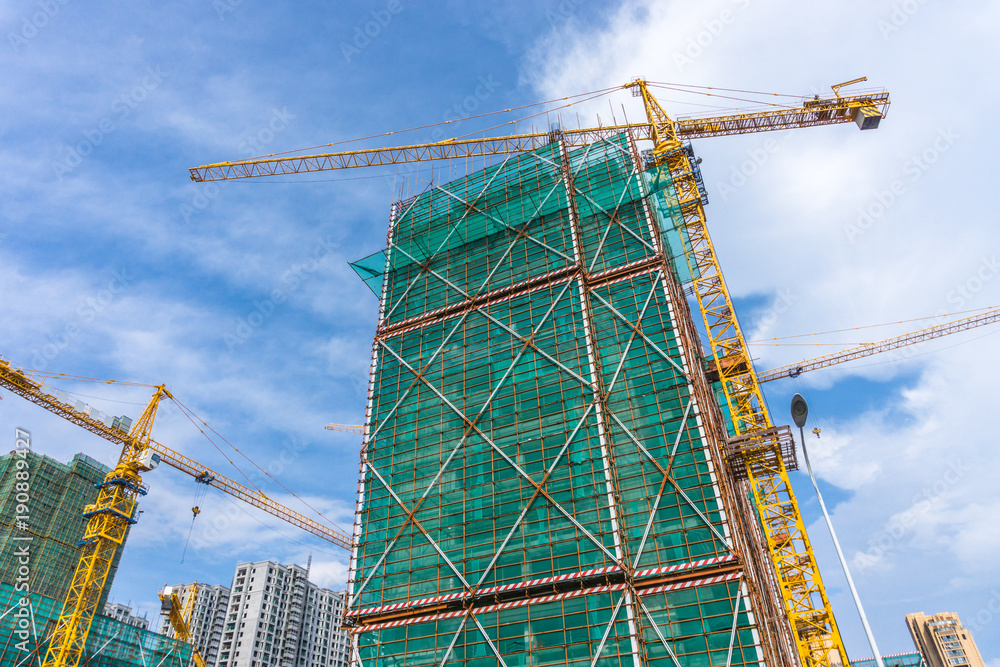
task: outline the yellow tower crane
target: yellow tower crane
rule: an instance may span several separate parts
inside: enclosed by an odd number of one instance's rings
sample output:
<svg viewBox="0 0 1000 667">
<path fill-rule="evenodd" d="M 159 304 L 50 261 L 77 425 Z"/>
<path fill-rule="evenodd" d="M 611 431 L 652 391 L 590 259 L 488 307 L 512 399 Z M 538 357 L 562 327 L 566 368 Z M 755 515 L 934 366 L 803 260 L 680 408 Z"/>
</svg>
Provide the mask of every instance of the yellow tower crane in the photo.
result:
<svg viewBox="0 0 1000 667">
<path fill-rule="evenodd" d="M 354 543 L 350 536 L 298 513 L 271 499 L 262 492 L 245 486 L 152 439 L 150 433 L 160 400 L 173 395 L 162 385 L 156 387 L 152 398 L 139 419 L 130 430 L 124 428 L 120 418 L 105 418 L 80 403 L 69 403 L 23 369 L 16 368 L 9 360 L 0 358 L 0 385 L 36 404 L 122 447 L 118 465 L 103 479 L 97 501 L 85 508 L 84 515 L 89 518 L 82 544 L 82 552 L 42 667 L 75 667 L 79 664 L 115 554 L 123 546 L 128 526 L 136 521 L 136 499 L 148 491 L 141 475 L 164 463 L 224 492 L 344 549 L 350 550 Z M 89 379 L 61 374 L 49 374 L 56 377 L 84 380 Z"/>
<path fill-rule="evenodd" d="M 863 77 L 833 87 L 833 97 L 807 99 L 798 104 L 765 111 L 686 119 L 672 119 L 650 91 L 651 82 L 639 78 L 621 86 L 642 99 L 647 122 L 473 139 L 454 139 L 434 143 L 327 153 L 292 157 L 274 157 L 217 163 L 190 168 L 190 178 L 199 182 L 525 152 L 559 140 L 566 146 L 583 145 L 628 132 L 634 140 L 652 141 L 652 166 L 672 180 L 691 247 L 686 258 L 695 277 L 693 287 L 710 341 L 710 349 L 739 443 L 742 465 L 756 504 L 790 628 L 800 658 L 806 667 L 849 663 L 782 458 L 782 441 L 770 418 L 706 225 L 700 174 L 685 140 L 853 122 L 862 130 L 877 128 L 891 101 L 886 91 L 846 96 L 840 94 L 841 87 L 867 80 Z"/>
<path fill-rule="evenodd" d="M 193 640 L 193 629 L 191 625 L 192 617 L 198 592 L 198 585 L 195 581 L 188 589 L 186 598 L 182 605 L 176 589 L 166 585 L 158 594 L 161 604 L 161 612 L 169 621 L 178 639 L 191 644 L 194 648 L 193 657 L 196 667 L 208 667 Z"/>
<path fill-rule="evenodd" d="M 117 466 L 103 480 L 96 503 L 85 507 L 84 515 L 88 520 L 83 539 L 83 550 L 71 583 L 60 618 L 53 635 L 44 665 L 74 665 L 78 663 L 86 642 L 87 631 L 80 632 L 80 626 L 85 624 L 88 630 L 108 577 L 113 560 L 126 535 L 129 525 L 135 523 L 138 496 L 147 493 L 140 474 L 156 468 L 159 459 L 149 449 L 150 433 L 160 400 L 170 394 L 161 384 L 139 419 L 125 438 Z"/>
</svg>

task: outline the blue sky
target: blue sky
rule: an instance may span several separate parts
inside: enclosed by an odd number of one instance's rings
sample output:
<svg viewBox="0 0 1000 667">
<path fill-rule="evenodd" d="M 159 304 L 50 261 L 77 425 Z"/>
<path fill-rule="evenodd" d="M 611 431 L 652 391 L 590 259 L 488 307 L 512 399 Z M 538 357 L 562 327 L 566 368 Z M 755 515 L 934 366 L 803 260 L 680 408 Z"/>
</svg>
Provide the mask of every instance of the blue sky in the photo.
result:
<svg viewBox="0 0 1000 667">
<path fill-rule="evenodd" d="M 327 422 L 357 423 L 362 419 L 377 300 L 346 264 L 382 247 L 390 201 L 478 164 L 327 173 L 216 185 L 190 183 L 187 167 L 331 143 L 450 120 L 445 136 L 473 132 L 490 122 L 468 116 L 605 88 L 641 75 L 657 81 L 808 95 L 862 74 L 891 92 L 894 105 L 877 133 L 839 127 L 696 141 L 711 202 L 706 212 L 743 325 L 753 340 L 955 313 L 1000 304 L 994 186 L 998 6 L 983 3 L 918 0 L 813 4 L 743 0 L 600 3 L 584 0 L 490 3 L 389 1 L 283 4 L 243 1 L 84 4 L 73 0 L 34 0 L 0 5 L 2 88 L 0 92 L 0 308 L 0 354 L 26 366 L 95 377 L 166 384 L 177 397 L 281 482 L 342 527 L 352 524 L 359 438 L 322 430 Z M 823 436 L 810 450 L 883 653 L 911 650 L 903 614 L 952 610 L 972 625 L 985 659 L 1000 667 L 1000 491 L 992 479 L 1000 461 L 990 418 L 995 391 L 997 337 L 985 329 L 921 345 L 912 356 L 872 359 L 766 387 L 775 421 L 786 423 L 790 394 L 803 391 Z M 270 559 L 303 563 L 312 552 L 314 581 L 337 588 L 346 578 L 346 553 L 212 492 L 202 502 L 183 565 L 180 561 L 197 492 L 191 480 L 169 468 L 147 475 L 150 488 L 111 596 L 155 614 L 155 591 L 166 581 L 229 582 L 236 561 Z M 117 454 L 109 444 L 5 392 L 0 408 L 0 439 L 20 426 L 32 432 L 35 449 L 65 461 L 80 450 L 110 464 Z M 796 472 L 796 486 L 851 655 L 869 655 L 807 478 Z M 236 478 L 241 474 L 174 409 L 166 408 L 156 427 L 156 439 Z M 150 393 L 145 387 L 62 384 L 104 411 L 138 416 Z M 754 346 L 760 368 L 829 352 L 834 346 Z M 827 335 L 823 343 L 859 343 L 920 327 L 914 323 Z M 717 100 L 669 95 L 663 105 L 678 115 L 711 111 Z M 568 125 L 609 116 L 605 99 L 563 113 Z M 348 146 L 438 140 L 431 127 Z M 269 480 L 261 488 L 305 514 L 311 511 Z M 218 443 L 251 478 L 254 468 Z M 639 115 L 627 93 L 613 100 Z"/>
</svg>

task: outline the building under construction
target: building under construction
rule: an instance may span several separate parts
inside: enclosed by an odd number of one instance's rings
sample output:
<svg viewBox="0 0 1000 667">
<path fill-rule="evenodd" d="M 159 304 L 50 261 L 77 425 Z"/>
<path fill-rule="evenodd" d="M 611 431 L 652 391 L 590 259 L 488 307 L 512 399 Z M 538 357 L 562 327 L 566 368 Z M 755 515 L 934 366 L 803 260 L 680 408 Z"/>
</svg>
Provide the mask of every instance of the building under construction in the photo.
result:
<svg viewBox="0 0 1000 667">
<path fill-rule="evenodd" d="M 76 454 L 69 464 L 29 451 L 0 456 L 0 511 L 4 517 L 23 517 L 24 526 L 0 520 L 0 667 L 39 664 L 46 652 L 80 557 L 80 539 L 85 525 L 84 508 L 97 499 L 100 484 L 109 471 L 108 467 L 81 453 Z M 124 620 L 97 615 L 82 654 L 86 664 L 96 667 L 125 667 L 133 665 L 154 665 L 186 667 L 191 659 L 191 646 L 168 638 Z M 27 476 L 27 513 L 16 513 L 18 472 Z M 118 550 L 98 604 L 103 610 L 122 552 Z M 17 579 L 24 570 L 27 574 L 26 581 Z M 17 466 L 22 460 L 27 466 Z"/>
<path fill-rule="evenodd" d="M 0 576 L 0 583 L 16 585 L 19 567 L 17 551 L 27 543 L 14 537 L 30 538 L 30 561 L 28 565 L 28 584 L 32 592 L 51 598 L 62 600 L 70 586 L 81 554 L 80 539 L 87 521 L 83 516 L 84 508 L 96 500 L 99 492 L 96 487 L 111 469 L 86 455 L 79 452 L 68 465 L 28 450 L 23 457 L 11 452 L 0 457 Z M 30 511 L 22 530 L 9 520 L 20 515 L 15 512 L 18 495 L 15 491 L 18 472 L 27 477 L 29 487 L 27 507 Z M 107 584 L 96 607 L 103 610 L 122 554 L 119 550 L 112 563 Z M 15 465 L 19 460 L 27 462 L 26 473 Z"/>
<path fill-rule="evenodd" d="M 757 512 L 737 478 L 723 473 L 722 453 L 729 434 L 683 289 L 699 269 L 685 260 L 690 249 L 677 186 L 668 169 L 648 169 L 630 133 L 572 148 L 555 132 L 548 146 L 507 157 L 500 163 L 392 206 L 387 248 L 354 266 L 382 298 L 375 340 L 350 587 L 350 618 L 355 625 L 355 659 L 364 667 L 461 664 L 535 667 L 543 665 L 692 667 L 797 664 L 798 658 Z"/>
<path fill-rule="evenodd" d="M 93 622 L 86 647 L 82 651 L 80 664 L 90 667 L 188 667 L 192 657 L 192 645 L 107 616 L 98 615 Z M 28 596 L 7 584 L 0 584 L 0 649 L 0 667 L 17 667 L 42 664 L 62 606 L 62 601 L 33 593 Z"/>
</svg>

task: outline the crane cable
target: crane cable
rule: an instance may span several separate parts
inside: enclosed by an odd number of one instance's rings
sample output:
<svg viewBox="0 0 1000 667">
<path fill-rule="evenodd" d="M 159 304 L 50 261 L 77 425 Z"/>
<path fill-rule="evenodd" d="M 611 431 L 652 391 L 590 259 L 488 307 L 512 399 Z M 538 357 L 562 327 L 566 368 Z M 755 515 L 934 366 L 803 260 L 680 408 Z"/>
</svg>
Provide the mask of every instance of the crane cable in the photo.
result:
<svg viewBox="0 0 1000 667">
<path fill-rule="evenodd" d="M 319 516 L 331 526 L 341 532 L 347 534 L 346 530 L 327 517 L 320 511 L 311 505 L 278 480 L 243 452 L 177 399 L 173 399 L 190 420 L 196 419 L 203 425 L 222 440 L 267 477 Z M 251 481 L 248 476 L 237 467 L 243 475 L 257 491 L 266 497 L 262 489 Z M 222 453 L 222 451 L 202 429 L 195 424 L 201 433 Z M 226 458 L 235 468 L 236 464 L 227 456 Z"/>
<path fill-rule="evenodd" d="M 515 125 L 524 121 L 564 109 L 608 95 L 622 89 L 621 85 L 578 94 L 464 117 L 361 137 L 247 158 L 246 162 L 272 158 L 341 145 L 446 125 L 534 107 L 572 100 L 562 105 L 519 118 L 452 137 L 448 140 L 464 139 L 506 126 Z M 720 95 L 703 91 L 699 89 L 796 98 L 801 100 L 803 96 L 732 89 L 649 82 L 649 86 L 686 93 L 762 104 L 760 100 L 756 100 Z M 371 176 L 285 181 L 270 180 L 266 179 L 260 182 L 274 184 L 285 184 L 331 182 L 384 178 L 380 175 Z M 718 109 L 731 108 L 712 105 L 701 105 L 691 102 L 674 101 L 674 102 Z M 770 103 L 762 103 L 771 106 L 793 109 L 795 105 L 782 105 Z"/>
<path fill-rule="evenodd" d="M 569 103 L 557 108 L 563 108 L 620 90 L 621 86 L 607 88 L 525 105 L 463 117 L 455 120 L 449 120 L 361 137 L 269 154 L 248 158 L 246 160 L 255 160 L 297 153 L 304 151 L 331 147 L 371 139 L 399 134 L 446 125 L 529 108 L 569 100 L 580 97 L 590 96 L 585 99 Z M 550 110 L 546 110 L 526 117 L 498 125 L 493 127 L 500 127 L 546 113 Z M 492 127 L 456 137 L 460 138 L 488 130 Z"/>
<path fill-rule="evenodd" d="M 178 407 L 181 412 L 216 449 L 243 477 L 251 487 L 252 486 L 259 494 L 264 495 L 262 490 L 253 482 L 233 460 L 226 455 L 214 440 L 203 430 L 198 425 L 195 420 L 200 421 L 207 426 L 203 420 L 192 412 L 182 403 L 175 397 L 171 398 Z"/>
<path fill-rule="evenodd" d="M 684 92 L 688 92 L 706 95 L 712 95 L 712 93 L 699 92 L 705 90 L 714 90 L 755 95 L 796 98 L 801 99 L 802 95 L 769 92 L 740 89 L 733 89 L 709 86 L 702 86 L 669 82 L 662 82 L 648 81 L 646 85 L 664 88 L 677 88 Z"/>
<path fill-rule="evenodd" d="M 752 340 L 747 342 L 752 345 L 760 345 L 764 344 L 789 346 L 794 345 L 855 345 L 870 344 L 870 342 L 851 344 L 853 343 L 767 343 L 771 341 L 779 341 L 797 338 L 816 336 L 881 327 L 912 322 L 929 320 L 992 310 L 996 310 L 998 306 L 987 307 L 928 316 L 854 327 L 818 332 Z"/>
<path fill-rule="evenodd" d="M 41 378 L 64 379 L 74 381 L 138 387 L 142 387 L 155 388 L 157 385 L 145 383 L 95 378 L 87 376 L 78 375 L 63 373 L 48 372 L 19 366 L 15 366 L 16 369 L 25 374 L 37 378 Z"/>
<path fill-rule="evenodd" d="M 248 158 L 252 160 L 274 157 L 335 146 L 441 126 L 539 106 L 583 98 L 563 105 L 518 119 L 456 137 L 461 138 L 532 118 L 560 108 L 564 108 L 621 90 L 623 86 L 614 86 L 563 97 L 463 117 L 453 120 L 449 120 L 349 139 Z M 801 99 L 802 95 L 775 93 L 662 82 L 648 82 L 648 85 L 675 91 L 756 103 L 761 101 L 722 96 L 704 91 L 713 90 L 758 95 L 785 97 Z"/>
<path fill-rule="evenodd" d="M 198 424 L 196 420 L 206 427 L 265 475 L 327 522 L 331 526 L 344 533 L 348 532 L 344 528 L 338 525 L 283 484 L 220 434 L 205 421 L 197 415 L 178 399 L 171 395 L 173 401 L 184 415 L 215 448 L 243 477 L 262 496 L 267 497 L 263 490 L 238 466 Z M 115 385 L 153 388 L 159 386 L 151 384 L 107 379 L 63 373 L 54 373 L 19 367 L 20 371 L 35 377 L 58 378 L 77 381 Z M 188 537 L 189 541 L 195 518 L 200 512 L 197 501 L 193 508 L 192 524 Z M 200 492 L 202 499 L 207 492 L 207 488 Z M 71 395 L 78 395 L 67 391 Z M 185 553 L 187 547 L 185 542 Z"/>
<path fill-rule="evenodd" d="M 449 141 L 467 138 L 509 125 L 515 125 L 516 133 L 516 124 L 527 120 L 569 107 L 576 104 L 592 100 L 620 89 L 620 86 L 591 93 L 583 93 L 591 97 L 550 109 L 546 109 L 540 112 L 485 128 L 479 129 L 450 138 Z M 442 122 L 366 137 L 271 154 L 246 159 L 240 162 L 250 162 L 308 150 L 333 146 L 391 134 L 398 134 L 419 129 L 423 129 L 460 121 L 444 121 Z M 331 178 L 325 179 L 303 179 L 297 178 L 290 181 L 264 179 L 257 182 L 273 184 L 299 184 L 385 178 L 381 174 L 376 176 Z M 458 120 L 467 120 L 506 112 L 518 109 L 550 103 L 544 102 L 466 117 Z M 560 99 L 572 99 L 568 97 Z"/>
<path fill-rule="evenodd" d="M 184 546 L 180 562 L 183 566 L 186 553 L 193 531 L 194 524 L 197 517 L 201 512 L 200 506 L 208 492 L 208 484 L 203 484 L 200 488 L 196 488 L 194 496 L 194 501 L 192 507 L 192 518 L 187 537 Z M 196 486 L 198 481 L 196 477 Z"/>
</svg>

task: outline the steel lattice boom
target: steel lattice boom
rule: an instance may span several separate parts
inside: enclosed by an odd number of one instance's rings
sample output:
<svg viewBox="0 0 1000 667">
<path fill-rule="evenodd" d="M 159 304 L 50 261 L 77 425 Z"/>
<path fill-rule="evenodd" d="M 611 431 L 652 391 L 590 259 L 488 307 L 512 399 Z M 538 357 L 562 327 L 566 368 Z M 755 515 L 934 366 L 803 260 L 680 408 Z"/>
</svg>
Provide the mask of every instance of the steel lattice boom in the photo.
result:
<svg viewBox="0 0 1000 667">
<path fill-rule="evenodd" d="M 328 153 L 305 156 L 257 159 L 219 163 L 190 168 L 190 178 L 197 182 L 226 180 L 450 159 L 495 155 L 507 155 L 533 150 L 551 143 L 556 136 L 552 133 L 529 133 L 502 137 L 444 141 L 435 143 Z M 887 92 L 807 101 L 800 107 L 767 111 L 671 121 L 676 139 L 687 139 L 761 132 L 856 121 L 859 108 L 877 112 L 876 120 L 884 115 L 890 100 Z M 568 129 L 557 133 L 566 146 L 579 146 L 616 136 L 624 131 L 631 131 L 637 139 L 653 139 L 654 124 L 636 123 L 584 129 Z"/>
<path fill-rule="evenodd" d="M 350 550 L 352 546 L 352 537 L 313 520 L 269 498 L 261 492 L 247 487 L 180 453 L 150 438 L 147 447 L 160 456 L 160 462 L 167 464 L 224 492 L 344 549 Z M 20 370 L 13 368 L 9 361 L 0 359 L 0 385 L 36 404 L 115 444 L 123 445 L 127 438 L 126 434 L 88 415 L 75 411 L 73 407 L 42 391 L 39 383 Z"/>
<path fill-rule="evenodd" d="M 360 434 L 364 433 L 364 425 L 354 425 L 331 423 L 325 426 L 326 430 L 346 432 Z"/>
<path fill-rule="evenodd" d="M 789 377 L 796 377 L 804 372 L 815 370 L 904 347 L 947 335 L 994 323 L 1000 320 L 1000 307 L 962 319 L 885 339 L 877 342 L 864 344 L 845 350 L 768 370 L 758 376 L 758 381 L 762 383 Z"/>
</svg>

